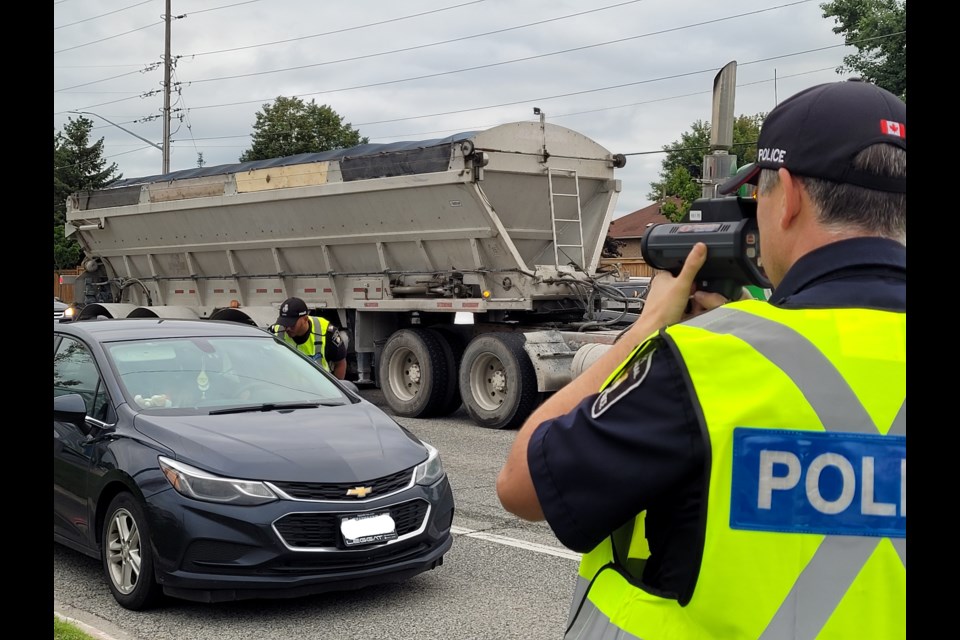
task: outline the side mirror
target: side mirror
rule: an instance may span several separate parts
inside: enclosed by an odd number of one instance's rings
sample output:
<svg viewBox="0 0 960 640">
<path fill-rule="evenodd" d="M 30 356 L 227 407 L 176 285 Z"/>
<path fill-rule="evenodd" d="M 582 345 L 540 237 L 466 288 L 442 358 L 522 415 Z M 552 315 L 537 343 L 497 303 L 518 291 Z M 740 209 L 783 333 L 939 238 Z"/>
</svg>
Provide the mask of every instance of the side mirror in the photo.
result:
<svg viewBox="0 0 960 640">
<path fill-rule="evenodd" d="M 86 421 L 86 405 L 81 395 L 74 393 L 54 397 L 54 420 L 56 421 L 69 423 L 74 425 L 85 435 L 91 434 L 91 428 Z"/>
<path fill-rule="evenodd" d="M 354 382 L 347 380 L 338 380 L 338 382 L 350 392 L 358 397 L 360 395 L 358 386 Z"/>
</svg>

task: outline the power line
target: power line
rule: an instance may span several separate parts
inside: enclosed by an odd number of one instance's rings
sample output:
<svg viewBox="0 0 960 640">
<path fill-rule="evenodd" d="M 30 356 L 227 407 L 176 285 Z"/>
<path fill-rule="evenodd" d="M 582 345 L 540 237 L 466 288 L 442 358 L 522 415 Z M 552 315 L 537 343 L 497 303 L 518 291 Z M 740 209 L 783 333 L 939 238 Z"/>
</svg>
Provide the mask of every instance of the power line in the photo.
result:
<svg viewBox="0 0 960 640">
<path fill-rule="evenodd" d="M 55 89 L 53 93 L 63 92 L 68 90 L 91 85 L 94 84 L 132 75 L 139 73 L 145 73 L 158 69 L 161 63 L 153 63 L 146 68 L 128 72 L 107 78 L 71 86 L 59 89 Z"/>
<path fill-rule="evenodd" d="M 147 29 L 155 26 L 164 24 L 163 20 L 133 29 L 128 31 L 103 38 L 93 41 L 74 46 L 59 50 L 53 51 L 54 55 L 65 52 L 74 50 L 113 39 L 119 37 Z"/>
<path fill-rule="evenodd" d="M 226 5 L 193 11 L 186 15 L 207 13 L 207 12 L 220 10 L 253 3 L 263 1 L 261 0 L 246 0 L 234 3 Z"/>
<path fill-rule="evenodd" d="M 441 42 L 433 43 L 394 51 L 382 52 L 365 56 L 361 56 L 313 65 L 307 65 L 304 67 L 295 67 L 277 70 L 272 72 L 260 72 L 263 73 L 273 73 L 304 68 L 311 66 L 319 66 L 380 56 L 391 55 L 398 52 L 435 46 L 452 43 L 462 40 L 471 39 L 494 34 L 515 30 L 532 26 L 580 16 L 587 14 L 636 3 L 643 0 L 627 0 L 629 1 L 589 10 L 566 15 L 498 30 L 449 40 Z M 448 7 L 436 10 L 409 15 L 394 19 L 352 27 L 340 30 L 304 37 L 309 38 L 363 28 L 377 25 L 411 18 L 447 10 L 486 1 L 487 0 L 473 0 L 472 2 Z M 208 82 L 216 80 L 221 80 L 244 77 L 247 75 L 259 75 L 259 73 L 198 80 L 190 82 Z M 112 77 L 58 90 L 54 90 L 57 92 L 82 86 L 87 86 L 100 82 L 114 79 L 123 76 L 114 76 Z M 207 53 L 219 53 L 254 47 L 267 46 L 274 43 L 266 43 L 261 44 Z M 110 104 L 114 104 L 119 101 L 114 101 L 109 103 L 101 103 L 93 105 L 89 105 L 82 108 L 94 108 Z M 257 102 L 261 103 L 273 99 L 263 99 L 233 104 L 245 104 Z M 223 104 L 221 105 L 202 106 L 196 108 L 209 108 L 217 106 L 234 106 L 230 104 Z M 179 57 L 190 57 L 207 54 L 193 54 Z M 798 4 L 812 0 L 802 0 L 794 4 Z M 507 61 L 499 64 L 508 64 L 516 61 Z M 125 99 L 132 99 L 140 96 L 131 96 Z M 287 42 L 300 39 L 298 38 L 280 42 Z M 460 71 L 453 71 L 445 73 L 456 73 Z M 393 81 L 396 82 L 402 82 L 407 80 Z M 547 55 L 556 55 L 554 54 L 544 54 Z"/>
<path fill-rule="evenodd" d="M 700 95 L 712 94 L 712 90 L 706 90 L 631 103 L 593 109 L 584 111 L 556 114 L 550 115 L 553 120 L 582 114 L 606 111 L 680 99 Z M 369 138 L 373 140 L 408 138 L 420 139 L 425 135 L 461 132 L 467 130 L 483 130 L 497 125 L 495 124 L 486 124 L 454 129 L 447 129 Z M 833 70 L 833 66 L 779 76 L 780 80 Z M 239 138 L 248 138 L 250 133 L 238 135 L 203 137 L 192 137 L 191 141 L 221 140 Z M 765 79 L 747 83 L 738 83 L 737 88 L 771 83 L 774 79 Z M 658 153 L 655 151 L 649 152 L 637 152 L 628 155 L 637 155 L 645 153 Z M 535 102 L 537 98 L 520 102 L 522 103 Z M 671 79 L 673 76 L 651 80 L 651 82 L 663 79 Z M 483 107 L 478 109 L 494 108 L 503 105 L 495 105 L 491 107 Z M 360 126 L 374 123 L 361 123 L 355 126 Z M 172 140 L 172 142 L 183 142 L 180 140 Z"/>
<path fill-rule="evenodd" d="M 136 95 L 105 102 L 84 106 L 79 109 L 92 109 L 104 106 L 112 105 L 138 98 L 145 98 L 152 97 L 162 91 L 158 89 L 156 90 L 150 90 Z M 64 111 L 54 112 L 54 115 L 62 115 L 69 112 L 69 110 L 62 110 Z"/>
<path fill-rule="evenodd" d="M 189 84 L 219 81 L 279 73 L 360 60 L 392 55 L 484 37 L 590 14 L 635 3 L 642 0 L 629 0 L 629 1 L 524 24 L 431 43 L 335 60 L 264 71 L 201 79 L 188 81 Z M 332 90 L 326 92 L 343 91 L 392 83 L 403 82 L 463 72 L 579 51 L 672 32 L 739 18 L 809 2 L 813 0 L 800 0 L 790 3 L 720 18 L 647 33 L 544 54 L 429 75 Z M 185 54 L 179 57 L 186 58 L 259 47 L 333 34 L 406 19 L 459 7 L 466 5 L 458 5 L 442 9 L 323 33 L 285 40 L 194 54 Z M 249 103 L 262 102 L 269 99 L 250 100 Z"/>
<path fill-rule="evenodd" d="M 327 90 L 298 94 L 292 97 L 305 97 L 414 81 L 517 63 L 579 51 L 699 27 L 767 12 L 810 2 L 812 0 L 798 0 L 798 1 L 710 20 L 684 25 L 623 38 L 542 54 L 471 67 L 405 78 Z M 452 43 L 486 36 L 579 16 L 635 3 L 641 0 L 630 1 L 507 28 L 423 45 L 331 61 L 272 70 L 189 81 L 189 84 L 219 81 L 264 75 L 377 57 Z M 247 104 L 258 104 L 271 101 L 274 97 L 236 102 L 197 106 L 196 109 L 214 108 Z M 93 81 L 65 89 L 92 85 L 100 81 Z M 414 14 L 400 19 L 405 19 L 423 14 Z M 102 81 L 113 79 L 122 76 L 115 76 Z M 100 104 L 84 108 L 104 106 Z M 448 7 L 440 10 L 447 10 L 454 7 Z M 352 27 L 346 30 L 363 27 Z"/>
<path fill-rule="evenodd" d="M 432 43 L 331 61 L 265 71 L 189 81 L 191 84 L 249 77 L 284 72 L 390 55 L 478 38 L 579 16 L 631 4 L 640 0 L 631 1 L 521 25 Z M 399 82 L 403 82 L 504 65 L 594 48 L 687 29 L 744 17 L 811 1 L 812 0 L 800 0 L 792 3 L 725 17 L 598 43 L 542 54 L 429 75 L 341 89 L 335 89 L 318 93 L 342 91 Z"/>
<path fill-rule="evenodd" d="M 195 57 L 225 53 L 254 48 L 276 45 L 353 31 L 373 26 L 377 26 L 446 11 L 487 1 L 485 0 L 472 0 L 468 2 L 450 6 L 382 21 L 364 24 L 326 32 L 282 40 L 211 51 L 188 54 L 184 54 L 183 57 Z M 632 0 L 621 4 L 628 4 L 643 0 Z"/>
<path fill-rule="evenodd" d="M 431 77 L 461 73 L 479 69 L 525 61 L 559 54 L 572 52 L 635 39 L 647 36 L 681 30 L 732 19 L 775 9 L 809 2 L 811 0 L 803 0 L 803 2 L 795 2 L 744 14 L 702 22 L 651 33 L 590 45 L 548 53 L 496 63 L 463 69 L 453 70 L 440 73 L 410 78 L 404 78 L 343 89 L 300 94 L 296 97 L 316 95 L 336 91 L 345 91 L 351 89 L 371 87 L 404 82 L 408 82 Z M 591 89 L 560 94 L 551 96 L 547 96 L 525 100 L 477 107 L 472 109 L 467 109 L 422 115 L 417 115 L 380 121 L 359 123 L 357 126 L 364 126 L 384 123 L 419 119 L 468 111 L 476 111 L 533 102 L 586 94 L 615 89 L 680 77 L 688 76 L 715 70 L 716 69 L 706 69 L 708 70 L 693 71 L 685 73 L 638 81 Z M 450 40 L 412 47 L 351 58 L 340 60 L 275 70 L 232 76 L 225 76 L 218 78 L 211 78 L 193 81 L 196 82 L 211 82 L 217 80 L 223 80 L 254 76 L 291 70 L 301 69 L 307 67 L 326 65 L 342 62 L 352 61 L 360 59 L 394 54 L 399 52 L 425 48 L 431 46 L 436 46 L 492 34 L 519 29 L 529 25 L 520 25 L 482 34 L 478 34 Z M 854 43 L 849 42 L 842 45 L 838 45 L 827 47 L 823 47 L 794 53 L 754 60 L 750 62 L 739 63 L 743 66 L 750 64 L 756 64 L 767 61 L 780 59 L 793 56 L 849 45 Z M 673 99 L 686 96 L 675 96 L 656 100 L 601 108 L 588 111 L 582 111 L 566 114 L 554 115 L 551 117 L 555 118 L 597 111 L 603 111 L 630 106 L 636 106 L 647 103 Z M 231 106 L 251 103 L 256 102 L 261 103 L 267 101 L 271 101 L 276 98 L 272 97 L 267 99 L 253 100 L 249 101 L 207 105 L 196 107 L 206 109 Z M 148 92 L 148 93 L 131 96 L 117 100 L 105 102 L 85 108 L 96 108 L 100 106 L 115 104 L 137 98 L 150 97 L 158 92 Z M 242 137 L 240 136 L 223 136 L 216 138 L 193 137 L 193 132 L 188 122 L 187 126 L 191 135 L 190 140 L 194 142 L 200 140 L 221 139 L 227 137 Z M 540 24 L 547 22 L 563 19 L 570 16 L 554 18 L 528 24 Z M 606 7 L 578 13 L 572 15 L 581 15 L 585 13 L 590 13 L 603 10 L 610 7 Z M 633 2 L 623 2 L 616 5 L 610 5 L 613 7 L 632 4 L 641 0 L 633 0 Z M 280 44 L 279 43 L 267 43 L 263 45 L 252 45 L 249 47 L 239 47 L 242 48 L 251 48 L 255 46 L 266 46 L 269 44 Z M 193 54 L 196 55 L 203 55 L 219 53 L 215 51 L 204 54 Z M 82 86 L 86 86 L 93 83 L 86 84 L 68 88 L 74 88 Z M 237 50 L 233 49 L 223 50 L 224 52 Z M 696 93 L 703 94 L 710 93 L 707 91 Z M 182 86 L 181 82 L 177 82 L 177 86 Z M 249 133 L 242 136 L 249 137 Z M 122 76 L 115 76 L 112 78 L 118 78 Z M 249 4 L 247 2 L 237 4 Z M 207 9 L 206 11 L 210 11 L 215 9 Z M 131 73 L 121 75 L 133 75 Z M 688 96 L 696 94 L 685 94 Z M 382 23 L 371 23 L 373 24 L 383 24 Z M 781 76 L 785 78 L 789 76 Z"/>
<path fill-rule="evenodd" d="M 70 23 L 54 27 L 54 31 L 86 22 L 94 20 L 111 15 L 154 1 L 155 0 L 144 0 L 144 1 L 136 4 L 95 16 L 94 16 Z"/>
<path fill-rule="evenodd" d="M 481 110 L 538 102 L 542 102 L 553 99 L 599 92 L 679 78 L 714 72 L 718 71 L 720 67 L 712 67 L 704 69 L 631 82 L 590 89 L 537 97 L 497 104 L 429 114 L 358 123 L 354 126 L 365 126 L 453 114 Z M 779 59 L 796 56 L 838 47 L 845 45 L 835 45 L 824 47 L 741 63 L 737 66 L 745 66 L 775 59 Z"/>
<path fill-rule="evenodd" d="M 552 120 L 590 113 L 594 113 L 663 102 L 701 95 L 711 94 L 713 90 L 706 90 L 629 103 L 573 112 L 554 114 L 550 115 Z M 422 136 L 436 134 L 485 129 L 497 125 L 491 124 L 477 125 L 465 128 L 436 130 L 424 132 L 400 134 L 370 138 L 371 140 L 380 139 L 414 138 L 419 140 Z M 194 137 L 191 130 L 191 142 L 243 138 L 248 138 L 251 133 L 224 136 Z M 832 70 L 836 67 L 832 66 L 779 76 L 780 80 Z M 516 104 L 523 104 L 550 99 L 546 97 L 520 101 L 506 105 L 493 105 L 474 109 L 481 110 Z M 765 79 L 747 83 L 738 83 L 737 88 L 771 83 L 773 79 Z M 662 80 L 672 79 L 680 76 L 667 76 L 642 82 L 654 82 Z M 679 75 L 683 76 L 717 70 L 709 69 Z M 130 124 L 139 122 L 139 120 L 131 120 L 119 124 Z M 355 126 L 366 126 L 379 123 L 359 123 Z M 745 65 L 756 63 L 761 60 L 741 63 Z M 415 116 L 407 119 L 416 119 L 429 116 Z M 184 142 L 175 139 L 170 142 Z"/>
<path fill-rule="evenodd" d="M 145 0 L 139 3 L 87 18 L 70 23 L 54 27 L 54 31 L 64 28 L 116 14 L 126 10 L 150 3 L 156 0 Z M 194 14 L 199 14 L 233 7 L 263 1 L 261 0 L 246 0 L 244 1 L 222 6 L 199 10 L 190 13 Z M 60 0 L 53 5 L 68 1 L 66 0 Z M 127 34 L 117 34 L 121 36 Z"/>
<path fill-rule="evenodd" d="M 535 98 L 508 103 L 479 107 L 457 111 L 409 117 L 377 122 L 357 123 L 356 127 L 382 123 L 416 119 L 469 111 L 475 111 L 547 100 L 554 98 L 605 90 L 642 83 L 650 83 L 714 71 L 716 68 L 702 70 L 660 77 L 623 85 L 554 96 Z M 587 113 L 598 112 L 673 100 L 712 93 L 712 91 L 699 91 L 691 93 L 681 94 L 650 100 L 594 109 L 583 111 L 551 115 L 552 120 Z M 455 132 L 472 129 L 484 129 L 494 125 L 485 125 L 464 128 L 450 129 L 412 134 L 403 134 L 370 139 L 394 139 L 404 137 L 420 136 L 430 134 Z M 191 142 L 243 138 L 249 138 L 249 133 L 228 136 L 194 137 L 191 130 Z M 833 70 L 832 66 L 797 73 L 779 76 L 779 80 Z M 768 60 L 812 52 L 821 49 L 814 49 L 801 52 L 741 63 L 744 66 Z M 738 83 L 737 88 L 773 82 L 772 78 L 748 83 Z M 640 155 L 660 152 L 658 151 L 649 151 L 645 152 L 634 152 L 626 155 Z M 138 123 L 137 119 L 120 124 Z M 185 141 L 173 139 L 171 143 Z"/>
<path fill-rule="evenodd" d="M 71 47 L 54 51 L 55 55 L 61 53 L 85 47 L 127 35 L 161 24 L 166 24 L 166 19 L 159 22 L 153 23 L 124 32 Z M 132 5 L 125 8 L 76 22 L 64 26 L 70 26 L 116 13 L 123 10 L 146 4 L 153 0 L 147 0 L 136 5 Z M 229 8 L 236 6 L 262 1 L 263 0 L 244 0 L 246 1 L 198 11 L 194 13 L 201 13 Z M 171 16 L 177 19 L 185 17 L 186 13 L 176 16 Z M 55 30 L 61 28 L 56 26 Z"/>
<path fill-rule="evenodd" d="M 407 19 L 479 3 L 487 0 L 471 0 L 470 2 L 430 11 L 413 14 L 390 20 L 366 24 L 335 31 L 279 41 L 216 51 L 189 54 L 180 57 L 194 57 L 219 53 L 225 53 L 245 49 L 284 43 L 354 30 Z M 61 52 L 83 47 L 101 42 L 125 35 L 158 24 L 154 23 L 131 31 L 116 34 L 102 39 L 53 52 L 56 54 Z M 262 0 L 245 0 L 247 1 L 197 11 L 177 16 L 179 19 L 188 15 L 204 13 L 261 1 Z M 103 14 L 95 17 L 102 17 L 110 14 Z M 637 2 L 642 0 L 632 0 L 632 2 Z M 623 4 L 629 4 L 629 2 Z"/>
<path fill-rule="evenodd" d="M 693 24 L 630 37 L 618 40 L 610 41 L 554 52 L 494 63 L 418 76 L 340 88 L 297 94 L 291 97 L 299 98 L 347 91 L 402 83 L 489 68 L 577 51 L 579 51 L 615 43 L 681 30 L 732 19 L 739 18 L 772 9 L 760 10 Z M 198 109 L 216 108 L 228 106 L 237 106 L 247 104 L 261 104 L 265 102 L 269 102 L 275 98 L 271 97 L 227 103 L 222 103 L 210 105 L 203 105 L 193 108 Z M 582 91 L 535 99 L 545 99 L 568 96 L 640 84 L 646 81 L 628 83 L 611 87 Z M 407 118 L 361 123 L 362 124 L 379 124 L 392 121 L 458 113 L 463 111 L 451 111 Z M 843 45 L 834 45 L 792 54 L 785 54 L 782 58 L 832 48 L 847 46 Z M 496 105 L 492 106 L 510 106 L 527 100 Z M 700 71 L 668 77 L 680 77 L 704 72 Z M 798 4 L 811 1 L 809 0 L 801 0 Z M 491 108 L 493 107 L 481 107 L 478 109 Z M 778 8 L 792 5 L 782 5 Z M 245 76 L 232 76 L 236 78 Z"/>
<path fill-rule="evenodd" d="M 710 72 L 715 72 L 718 68 L 712 68 L 666 76 L 613 86 L 549 96 L 545 96 L 517 101 L 453 111 L 371 122 L 357 123 L 356 127 L 432 117 L 443 115 L 511 106 L 518 104 L 526 104 L 575 95 L 580 95 L 640 84 L 656 82 Z M 553 119 L 587 113 L 603 111 L 677 99 L 710 93 L 710 91 L 702 91 L 640 102 L 601 108 L 585 111 L 553 115 Z M 814 52 L 835 47 L 825 47 L 745 62 L 738 64 L 745 66 L 756 63 Z M 193 137 L 191 128 L 191 139 L 194 143 L 198 141 L 249 137 L 249 133 L 235 136 Z M 782 76 L 781 79 L 815 73 L 833 69 L 835 67 L 826 67 L 815 70 Z M 762 80 L 751 83 L 738 84 L 738 87 L 767 83 L 773 80 Z M 182 140 L 171 140 L 171 144 Z M 656 152 L 636 152 L 639 154 Z M 399 136 L 389 136 L 389 138 L 396 138 Z M 455 131 L 451 129 L 442 132 Z"/>
</svg>

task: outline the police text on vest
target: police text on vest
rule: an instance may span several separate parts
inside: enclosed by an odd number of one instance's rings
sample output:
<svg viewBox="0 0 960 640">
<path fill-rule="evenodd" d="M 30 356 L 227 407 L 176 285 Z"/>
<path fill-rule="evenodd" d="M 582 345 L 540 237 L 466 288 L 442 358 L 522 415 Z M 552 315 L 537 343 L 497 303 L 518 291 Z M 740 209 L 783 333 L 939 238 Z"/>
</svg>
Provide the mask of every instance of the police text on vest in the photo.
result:
<svg viewBox="0 0 960 640">
<path fill-rule="evenodd" d="M 906 509 L 906 442 L 903 436 L 866 435 L 855 433 L 739 428 L 734 429 L 730 522 L 732 528 L 803 533 L 905 537 Z"/>
</svg>

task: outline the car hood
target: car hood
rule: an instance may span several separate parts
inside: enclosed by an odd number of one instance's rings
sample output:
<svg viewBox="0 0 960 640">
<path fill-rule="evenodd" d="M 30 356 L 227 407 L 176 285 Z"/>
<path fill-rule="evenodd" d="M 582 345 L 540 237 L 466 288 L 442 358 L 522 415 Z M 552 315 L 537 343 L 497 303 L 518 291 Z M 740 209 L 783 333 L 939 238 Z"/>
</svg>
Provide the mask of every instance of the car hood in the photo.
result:
<svg viewBox="0 0 960 640">
<path fill-rule="evenodd" d="M 426 460 L 427 452 L 422 444 L 374 405 L 363 402 L 345 406 L 218 415 L 162 416 L 139 414 L 135 420 L 135 428 L 142 434 L 174 451 L 178 460 L 216 474 L 245 479 L 297 482 L 356 482 L 369 480 L 410 468 Z"/>
</svg>

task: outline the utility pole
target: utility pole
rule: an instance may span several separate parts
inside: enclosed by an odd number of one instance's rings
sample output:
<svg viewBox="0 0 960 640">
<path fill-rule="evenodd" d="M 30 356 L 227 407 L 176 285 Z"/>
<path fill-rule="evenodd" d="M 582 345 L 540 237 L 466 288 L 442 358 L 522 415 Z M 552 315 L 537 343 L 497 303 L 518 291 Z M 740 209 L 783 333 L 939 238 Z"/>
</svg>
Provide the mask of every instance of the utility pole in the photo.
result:
<svg viewBox="0 0 960 640">
<path fill-rule="evenodd" d="M 164 75 L 163 89 L 164 95 L 164 103 L 162 115 L 163 119 L 163 138 L 161 146 L 95 113 L 87 111 L 70 111 L 70 113 L 82 114 L 95 116 L 162 151 L 162 174 L 169 174 L 170 144 L 170 121 L 171 117 L 170 106 L 171 76 L 171 0 L 166 0 L 165 30 Z"/>
<path fill-rule="evenodd" d="M 165 7 L 165 41 L 164 64 L 164 83 L 163 87 L 164 95 L 163 118 L 163 144 L 162 153 L 163 157 L 162 174 L 169 174 L 170 144 L 170 116 L 171 68 L 171 0 L 166 0 Z"/>
</svg>

